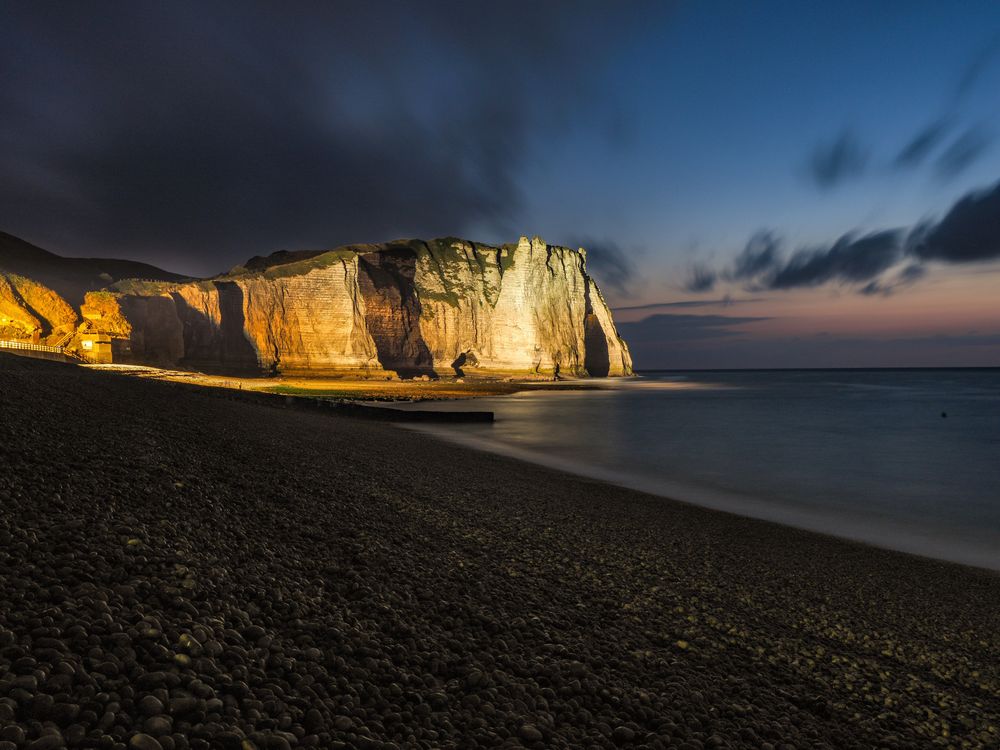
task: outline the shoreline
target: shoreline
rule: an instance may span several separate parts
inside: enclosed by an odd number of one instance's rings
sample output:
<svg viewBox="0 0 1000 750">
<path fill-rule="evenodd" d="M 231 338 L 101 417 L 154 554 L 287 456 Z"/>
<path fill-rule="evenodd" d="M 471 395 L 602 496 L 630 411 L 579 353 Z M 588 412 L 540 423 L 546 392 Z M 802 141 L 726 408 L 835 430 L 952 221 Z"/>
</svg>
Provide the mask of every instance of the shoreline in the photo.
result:
<svg viewBox="0 0 1000 750">
<path fill-rule="evenodd" d="M 469 419 L 394 419 L 377 417 L 401 428 L 432 436 L 445 442 L 539 466 L 674 502 L 826 536 L 835 539 L 933 560 L 1000 572 L 1000 547 L 985 542 L 970 546 L 966 540 L 927 535 L 927 530 L 913 524 L 901 527 L 889 518 L 850 516 L 773 502 L 742 493 L 599 469 L 566 458 L 545 456 L 500 441 L 457 431 L 444 424 L 492 422 L 492 412 L 468 412 Z M 198 387 L 238 396 L 241 392 L 281 396 L 303 404 L 318 401 L 340 402 L 345 405 L 358 404 L 359 410 L 341 410 L 339 416 L 368 419 L 372 409 L 387 407 L 401 416 L 415 412 L 450 415 L 454 410 L 425 409 L 421 406 L 515 395 L 522 391 L 603 390 L 622 388 L 621 382 L 638 383 L 645 373 L 674 372 L 655 370 L 639 371 L 629 378 L 606 378 L 592 382 L 585 379 L 567 378 L 555 381 L 547 379 L 490 377 L 390 380 L 349 376 L 309 376 L 241 377 L 140 365 L 82 365 L 83 369 Z M 699 387 L 682 382 L 670 383 L 671 388 Z M 994 368 L 916 368 L 921 369 L 998 369 Z M 688 371 L 683 372 L 729 372 L 725 370 Z"/>
<path fill-rule="evenodd" d="M 846 517 L 829 512 L 773 502 L 740 493 L 598 469 L 565 458 L 544 456 L 519 447 L 418 420 L 395 421 L 388 417 L 383 421 L 454 444 L 540 466 L 674 502 L 828 536 L 832 538 L 929 559 L 1000 572 L 1000 547 L 983 542 L 972 546 L 962 539 L 927 535 L 926 530 L 914 525 L 900 527 L 890 519 L 879 517 Z M 426 412 L 449 415 L 451 410 L 424 409 L 420 406 L 514 395 L 522 391 L 603 390 L 621 388 L 621 382 L 639 383 L 643 376 L 643 371 L 630 378 L 606 378 L 595 382 L 570 378 L 557 381 L 542 379 L 487 378 L 420 380 L 388 380 L 342 376 L 288 376 L 244 378 L 192 371 L 167 369 L 141 365 L 83 365 L 89 370 L 202 387 L 210 390 L 267 394 L 287 397 L 297 402 L 332 401 L 372 408 L 400 406 L 408 412 Z M 470 419 L 430 419 L 425 421 L 451 423 L 494 421 L 474 418 L 489 412 L 473 412 Z M 670 383 L 671 388 L 698 387 L 682 382 Z M 341 415 L 365 418 L 367 411 Z"/>
<path fill-rule="evenodd" d="M 741 518 L 759 520 L 844 541 L 862 544 L 875 549 L 902 553 L 925 559 L 962 565 L 1000 573 L 1000 547 L 986 543 L 973 546 L 964 540 L 926 536 L 919 526 L 900 526 L 889 519 L 878 517 L 845 516 L 820 510 L 767 501 L 750 495 L 667 480 L 633 476 L 626 473 L 596 468 L 567 458 L 541 455 L 528 449 L 443 426 L 399 423 L 400 427 L 474 450 L 510 458 L 579 477 L 598 481 L 672 502 L 724 513 Z"/>
<path fill-rule="evenodd" d="M 0 356 L 0 497 L 0 723 L 21 727 L 26 744 L 58 732 L 45 746 L 100 747 L 103 735 L 127 745 L 142 732 L 141 748 L 458 747 L 841 748 L 996 747 L 1000 740 L 999 575 L 989 571 L 895 552 L 660 498 L 451 444 L 390 425 L 213 396 L 209 390 L 135 378 L 108 378 L 82 368 Z"/>
</svg>

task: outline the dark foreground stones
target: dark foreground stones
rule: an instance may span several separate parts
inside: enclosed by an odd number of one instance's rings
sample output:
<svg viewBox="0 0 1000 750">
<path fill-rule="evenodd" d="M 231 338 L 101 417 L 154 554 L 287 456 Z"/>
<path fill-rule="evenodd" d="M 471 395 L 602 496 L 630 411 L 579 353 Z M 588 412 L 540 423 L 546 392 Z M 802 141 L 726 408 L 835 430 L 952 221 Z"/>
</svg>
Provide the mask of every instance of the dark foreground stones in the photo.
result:
<svg viewBox="0 0 1000 750">
<path fill-rule="evenodd" d="M 667 502 L 438 443 L 392 427 L 243 403 L 176 387 L 0 355 L 0 748 L 208 749 L 553 747 L 558 748 L 899 748 L 1000 746 L 1000 577 L 991 573 L 895 554 Z"/>
</svg>

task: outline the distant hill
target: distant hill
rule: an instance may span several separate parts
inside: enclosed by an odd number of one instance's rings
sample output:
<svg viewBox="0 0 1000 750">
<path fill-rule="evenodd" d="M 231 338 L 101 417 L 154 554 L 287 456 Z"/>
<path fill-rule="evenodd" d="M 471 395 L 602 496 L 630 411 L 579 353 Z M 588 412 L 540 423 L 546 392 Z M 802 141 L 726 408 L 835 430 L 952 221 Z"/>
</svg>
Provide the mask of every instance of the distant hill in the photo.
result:
<svg viewBox="0 0 1000 750">
<path fill-rule="evenodd" d="M 126 260 L 91 258 L 70 258 L 57 255 L 0 230 L 0 270 L 30 278 L 52 289 L 77 309 L 82 304 L 85 292 L 102 289 L 122 279 L 134 278 L 164 281 L 182 281 L 188 278 L 145 263 Z"/>
</svg>

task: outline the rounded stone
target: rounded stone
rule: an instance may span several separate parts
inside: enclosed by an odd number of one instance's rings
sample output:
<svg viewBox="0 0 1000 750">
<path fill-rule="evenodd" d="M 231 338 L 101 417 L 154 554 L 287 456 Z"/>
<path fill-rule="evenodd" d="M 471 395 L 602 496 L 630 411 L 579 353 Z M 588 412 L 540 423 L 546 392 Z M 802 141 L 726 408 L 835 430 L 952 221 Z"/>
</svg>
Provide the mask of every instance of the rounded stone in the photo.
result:
<svg viewBox="0 0 1000 750">
<path fill-rule="evenodd" d="M 543 734 L 538 728 L 531 724 L 523 724 L 518 733 L 520 738 L 524 741 L 531 743 L 543 741 Z"/>
<path fill-rule="evenodd" d="M 192 696 L 180 696 L 171 699 L 169 705 L 170 713 L 175 716 L 181 715 L 195 711 L 198 707 L 198 700 Z"/>
<path fill-rule="evenodd" d="M 11 725 L 3 728 L 0 732 L 0 739 L 10 741 L 17 744 L 25 742 L 26 735 L 24 730 L 22 727 L 15 725 Z"/>
<path fill-rule="evenodd" d="M 57 733 L 43 735 L 27 745 L 28 750 L 57 750 L 64 746 L 64 740 L 61 734 Z"/>
<path fill-rule="evenodd" d="M 143 725 L 143 727 L 146 733 L 153 736 L 160 736 L 172 733 L 172 722 L 170 718 L 166 716 L 160 715 L 148 718 Z"/>
<path fill-rule="evenodd" d="M 128 747 L 134 750 L 163 750 L 162 745 L 153 737 L 148 734 L 140 733 L 135 735 L 130 739 Z"/>
<path fill-rule="evenodd" d="M 140 700 L 138 706 L 139 710 L 143 715 L 150 716 L 158 715 L 164 713 L 164 705 L 158 698 L 152 695 L 147 695 Z"/>
<path fill-rule="evenodd" d="M 618 726 L 613 731 L 612 738 L 615 743 L 621 745 L 632 743 L 635 738 L 635 731 L 628 727 L 624 726 Z"/>
<path fill-rule="evenodd" d="M 344 732 L 351 730 L 354 726 L 353 722 L 349 717 L 343 716 L 337 716 L 333 721 L 333 726 L 337 731 Z"/>
</svg>

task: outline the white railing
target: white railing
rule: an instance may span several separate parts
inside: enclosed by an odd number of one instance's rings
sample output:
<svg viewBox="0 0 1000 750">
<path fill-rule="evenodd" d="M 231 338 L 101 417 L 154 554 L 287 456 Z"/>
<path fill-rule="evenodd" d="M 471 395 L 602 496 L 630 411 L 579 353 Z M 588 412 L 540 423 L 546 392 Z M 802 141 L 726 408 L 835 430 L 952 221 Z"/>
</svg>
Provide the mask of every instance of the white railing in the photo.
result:
<svg viewBox="0 0 1000 750">
<path fill-rule="evenodd" d="M 63 346 L 50 346 L 14 340 L 0 340 L 0 349 L 9 349 L 46 352 L 52 353 L 63 354 Z"/>
</svg>

